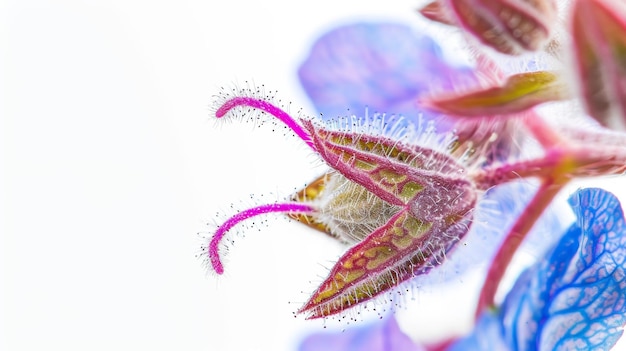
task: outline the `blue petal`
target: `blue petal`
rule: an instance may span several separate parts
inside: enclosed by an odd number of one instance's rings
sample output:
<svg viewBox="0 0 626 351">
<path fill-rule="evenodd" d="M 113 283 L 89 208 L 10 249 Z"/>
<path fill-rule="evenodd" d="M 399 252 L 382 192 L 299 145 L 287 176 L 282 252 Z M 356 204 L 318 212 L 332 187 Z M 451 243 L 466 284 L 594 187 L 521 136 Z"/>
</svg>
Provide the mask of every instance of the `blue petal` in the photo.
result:
<svg viewBox="0 0 626 351">
<path fill-rule="evenodd" d="M 440 91 L 450 90 L 453 84 L 461 84 L 476 81 L 472 71 L 469 67 L 456 68 L 446 64 L 443 59 L 441 49 L 434 40 L 427 36 L 414 32 L 409 26 L 387 23 L 359 23 L 338 28 L 321 37 L 314 45 L 309 56 L 300 68 L 299 75 L 302 85 L 319 112 L 330 118 L 354 114 L 361 115 L 367 106 L 373 112 L 403 115 L 410 118 L 416 118 L 422 113 L 416 109 L 416 97 L 434 88 Z"/>
<path fill-rule="evenodd" d="M 446 349 L 449 351 L 470 351 L 507 350 L 508 348 L 503 337 L 502 325 L 498 315 L 488 312 L 483 314 L 478 321 L 472 334 L 456 342 Z"/>
<path fill-rule="evenodd" d="M 527 270 L 522 274 L 505 300 L 501 310 L 506 340 L 515 350 L 592 349 L 610 349 L 622 334 L 622 327 L 626 322 L 626 271 L 624 265 L 626 254 L 626 227 L 622 210 L 618 201 L 612 194 L 600 189 L 585 189 L 579 191 L 570 198 L 570 203 L 577 216 L 577 223 L 572 226 L 544 259 Z"/>
<path fill-rule="evenodd" d="M 423 349 L 415 344 L 410 338 L 401 331 L 396 320 L 392 316 L 388 316 L 384 322 L 377 321 L 371 324 L 361 327 L 354 327 L 342 332 L 330 332 L 314 334 L 307 337 L 300 345 L 299 351 L 394 351 L 398 350 L 409 351 L 422 351 Z"/>
</svg>

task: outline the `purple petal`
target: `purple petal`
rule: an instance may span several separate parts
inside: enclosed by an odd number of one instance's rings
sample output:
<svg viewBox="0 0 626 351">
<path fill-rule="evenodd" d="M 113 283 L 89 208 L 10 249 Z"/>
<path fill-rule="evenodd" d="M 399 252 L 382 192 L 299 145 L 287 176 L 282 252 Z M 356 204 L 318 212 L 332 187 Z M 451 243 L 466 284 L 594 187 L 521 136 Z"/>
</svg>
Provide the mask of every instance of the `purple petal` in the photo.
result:
<svg viewBox="0 0 626 351">
<path fill-rule="evenodd" d="M 331 332 L 319 333 L 308 336 L 300 345 L 299 351 L 393 351 L 397 350 L 410 351 L 420 351 L 424 349 L 415 344 L 410 338 L 401 331 L 396 320 L 392 316 L 388 316 L 382 323 L 378 321 L 362 327 L 354 327 L 342 332 Z"/>
<path fill-rule="evenodd" d="M 314 45 L 309 56 L 300 68 L 299 75 L 302 85 L 320 113 L 330 118 L 352 114 L 361 115 L 367 106 L 373 112 L 403 115 L 410 118 L 417 118 L 421 113 L 416 106 L 416 100 L 418 96 L 433 89 L 440 91 L 450 90 L 454 84 L 463 84 L 460 82 L 474 82 L 475 78 L 470 67 L 456 68 L 445 63 L 440 47 L 430 37 L 414 32 L 409 26 L 387 23 L 359 23 L 338 28 L 321 37 Z"/>
<path fill-rule="evenodd" d="M 570 204 L 576 213 L 578 220 L 561 239 L 545 258 L 523 273 L 507 297 L 502 307 L 502 318 L 507 340 L 516 350 L 545 349 L 610 349 L 623 333 L 622 328 L 626 321 L 626 271 L 624 266 L 626 255 L 626 227 L 622 210 L 618 201 L 612 194 L 600 189 L 583 189 L 570 197 Z"/>
</svg>

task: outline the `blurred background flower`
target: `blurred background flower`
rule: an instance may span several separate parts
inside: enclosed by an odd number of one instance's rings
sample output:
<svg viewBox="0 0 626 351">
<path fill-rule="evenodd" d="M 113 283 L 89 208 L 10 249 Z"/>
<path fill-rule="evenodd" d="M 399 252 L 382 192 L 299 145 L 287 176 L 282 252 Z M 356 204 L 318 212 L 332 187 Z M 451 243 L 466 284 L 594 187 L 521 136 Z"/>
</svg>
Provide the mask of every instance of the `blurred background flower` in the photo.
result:
<svg viewBox="0 0 626 351">
<path fill-rule="evenodd" d="M 398 323 L 392 315 L 386 317 L 381 321 L 370 322 L 362 326 L 351 328 L 345 331 L 329 333 L 317 332 L 305 338 L 300 346 L 299 351 L 375 351 L 399 350 L 412 351 L 420 351 L 425 349 L 419 346 L 400 330 Z"/>
<path fill-rule="evenodd" d="M 361 116 L 368 107 L 371 113 L 399 114 L 415 121 L 424 113 L 417 108 L 417 96 L 434 91 L 448 91 L 459 85 L 466 87 L 478 84 L 473 69 L 468 65 L 454 64 L 446 62 L 440 45 L 426 33 L 416 31 L 414 27 L 392 22 L 359 22 L 334 28 L 320 37 L 312 46 L 309 54 L 298 71 L 301 84 L 316 108 L 326 118 L 354 114 Z M 426 114 L 425 119 L 434 117 Z"/>
</svg>

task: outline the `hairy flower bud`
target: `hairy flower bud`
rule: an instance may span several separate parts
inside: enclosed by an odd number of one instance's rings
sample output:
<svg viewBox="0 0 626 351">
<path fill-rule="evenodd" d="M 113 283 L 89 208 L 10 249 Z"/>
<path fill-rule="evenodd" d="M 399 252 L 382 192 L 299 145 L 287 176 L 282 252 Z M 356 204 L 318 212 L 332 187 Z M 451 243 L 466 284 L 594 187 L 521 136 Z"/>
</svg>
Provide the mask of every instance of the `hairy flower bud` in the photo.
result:
<svg viewBox="0 0 626 351">
<path fill-rule="evenodd" d="M 312 318 L 325 317 L 342 311 L 347 307 L 367 301 L 389 290 L 410 278 L 427 272 L 440 263 L 458 240 L 468 232 L 478 193 L 465 167 L 444 151 L 413 145 L 402 144 L 396 140 L 382 136 L 335 131 L 304 121 L 304 128 L 311 134 L 314 145 L 322 158 L 336 170 L 327 175 L 323 191 L 316 195 L 314 207 L 320 210 L 306 216 L 322 223 L 330 233 L 355 244 L 337 262 L 326 279 L 300 311 Z"/>
<path fill-rule="evenodd" d="M 281 121 L 317 153 L 332 169 L 293 197 L 291 202 L 267 204 L 244 210 L 232 216 L 217 228 L 209 243 L 201 248 L 207 262 L 218 275 L 224 273 L 219 246 L 228 231 L 239 223 L 259 215 L 281 212 L 353 245 L 337 262 L 326 279 L 299 312 L 307 314 L 309 318 L 318 318 L 340 313 L 349 307 L 369 300 L 396 287 L 410 278 L 426 273 L 440 264 L 455 245 L 469 230 L 480 191 L 471 177 L 470 166 L 477 160 L 481 160 L 493 141 L 492 133 L 477 133 L 469 129 L 463 131 L 458 137 L 452 132 L 437 134 L 432 121 L 415 125 L 401 117 L 376 114 L 365 118 L 349 117 L 324 123 L 306 119 L 295 119 L 270 102 L 251 96 L 233 96 L 224 92 L 224 100 L 216 110 L 216 116 L 220 118 L 236 109 L 246 106 L 268 113 Z"/>
</svg>

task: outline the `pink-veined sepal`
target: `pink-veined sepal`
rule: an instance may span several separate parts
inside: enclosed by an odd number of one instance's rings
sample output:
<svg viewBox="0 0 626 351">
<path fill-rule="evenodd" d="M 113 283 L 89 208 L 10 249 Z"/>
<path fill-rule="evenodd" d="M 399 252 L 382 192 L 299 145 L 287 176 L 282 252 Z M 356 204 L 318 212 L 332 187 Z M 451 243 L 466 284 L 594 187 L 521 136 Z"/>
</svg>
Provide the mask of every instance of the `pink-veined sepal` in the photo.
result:
<svg viewBox="0 0 626 351">
<path fill-rule="evenodd" d="M 348 250 L 333 267 L 329 275 L 299 311 L 307 315 L 309 319 L 324 317 L 340 313 L 352 306 L 366 302 L 385 292 L 389 291 L 411 277 L 426 273 L 441 262 L 450 248 L 468 231 L 471 215 L 469 211 L 457 217 L 433 222 L 424 222 L 411 215 L 409 211 L 405 210 L 396 214 L 383 226 L 379 228 L 366 238 Z"/>
<path fill-rule="evenodd" d="M 393 139 L 382 136 L 335 131 L 315 125 L 309 121 L 305 121 L 304 126 L 312 136 L 313 142 L 319 153 L 326 163 L 352 181 L 362 186 L 381 199 L 392 205 L 401 206 L 409 205 L 424 189 L 432 189 L 446 182 L 445 178 L 450 177 L 455 180 L 460 179 L 464 176 L 465 168 L 449 155 L 431 148 L 414 145 L 405 145 Z M 472 186 L 466 180 L 468 188 Z"/>
<path fill-rule="evenodd" d="M 512 75 L 499 85 L 489 86 L 476 90 L 464 93 L 451 93 L 424 97 L 420 98 L 419 103 L 422 107 L 452 116 L 467 117 L 505 116 L 518 113 L 543 103 L 562 100 L 570 98 L 569 89 L 561 76 L 557 72 L 541 71 L 536 71 Z"/>
</svg>

